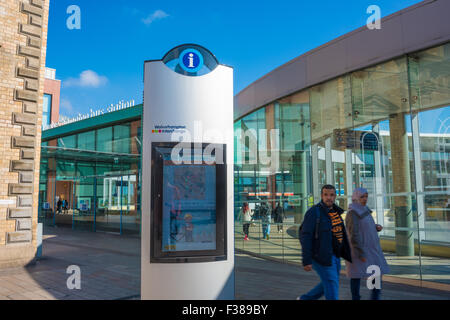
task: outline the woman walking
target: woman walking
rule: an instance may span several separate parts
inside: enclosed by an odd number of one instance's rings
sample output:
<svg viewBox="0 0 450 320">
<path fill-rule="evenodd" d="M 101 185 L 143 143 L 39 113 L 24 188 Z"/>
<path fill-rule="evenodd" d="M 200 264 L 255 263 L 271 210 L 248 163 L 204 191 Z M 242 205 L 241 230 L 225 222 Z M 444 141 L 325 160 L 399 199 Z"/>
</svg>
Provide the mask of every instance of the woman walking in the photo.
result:
<svg viewBox="0 0 450 320">
<path fill-rule="evenodd" d="M 382 231 L 382 226 L 375 223 L 371 214 L 373 212 L 367 207 L 368 191 L 363 188 L 358 188 L 354 190 L 352 197 L 352 202 L 347 213 L 345 221 L 351 248 L 352 263 L 346 262 L 347 277 L 351 279 L 351 291 L 353 300 L 360 300 L 360 287 L 361 279 L 368 278 L 371 274 L 368 270 L 368 266 L 377 266 L 380 270 L 380 278 L 375 280 L 375 287 L 371 291 L 371 300 L 379 300 L 381 292 L 381 275 L 389 273 L 389 268 L 383 254 L 377 232 Z M 378 280 L 379 287 L 376 280 Z"/>
<path fill-rule="evenodd" d="M 249 209 L 249 205 L 246 201 L 243 205 L 243 206 L 240 213 L 243 224 L 243 228 L 244 236 L 245 234 L 244 240 L 248 241 L 249 240 L 248 236 L 249 232 L 249 228 L 251 223 L 253 214 L 250 208 Z"/>
</svg>

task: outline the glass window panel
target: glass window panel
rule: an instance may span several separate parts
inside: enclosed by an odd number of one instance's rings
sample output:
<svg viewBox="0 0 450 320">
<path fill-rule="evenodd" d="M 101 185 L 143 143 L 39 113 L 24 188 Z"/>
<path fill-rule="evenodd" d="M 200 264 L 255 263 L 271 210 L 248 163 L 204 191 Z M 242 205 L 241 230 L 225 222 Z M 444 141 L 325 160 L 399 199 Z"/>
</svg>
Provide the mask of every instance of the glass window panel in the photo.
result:
<svg viewBox="0 0 450 320">
<path fill-rule="evenodd" d="M 76 176 L 75 166 L 75 162 L 73 161 L 58 159 L 56 162 L 56 167 L 57 179 L 61 179 L 61 180 L 72 177 Z"/>
<path fill-rule="evenodd" d="M 346 184 L 340 185 L 341 181 L 336 179 L 346 178 L 350 174 L 346 172 L 352 169 L 345 165 L 347 151 L 347 141 L 351 139 L 352 133 L 351 129 L 353 125 L 352 114 L 351 80 L 349 76 L 343 76 L 311 88 L 310 92 L 312 163 L 313 192 L 315 201 L 319 201 L 321 187 L 326 184 L 335 185 L 338 191 L 338 204 L 344 207 L 347 205 L 348 191 L 351 189 L 345 188 Z M 342 186 L 345 190 L 341 191 Z"/>
<path fill-rule="evenodd" d="M 285 210 L 285 214 L 294 218 L 292 222 L 301 223 L 303 214 L 306 212 L 312 192 L 311 170 L 311 154 L 309 100 L 309 92 L 305 91 L 280 100 L 276 105 L 275 116 L 275 127 L 280 130 L 279 139 L 280 157 L 280 169 L 277 173 L 277 197 Z"/>
<path fill-rule="evenodd" d="M 97 176 L 101 176 L 105 175 L 109 173 L 111 173 L 112 169 L 112 165 L 104 164 L 97 164 L 96 167 L 96 174 Z"/>
<path fill-rule="evenodd" d="M 43 126 L 50 125 L 51 123 L 51 111 L 52 99 L 52 95 L 48 94 L 44 94 L 43 101 L 43 105 L 42 124 Z"/>
<path fill-rule="evenodd" d="M 95 165 L 94 167 L 91 163 L 87 163 L 83 162 L 84 163 L 77 163 L 77 172 L 78 176 L 85 177 L 90 177 L 94 176 L 95 172 Z"/>
<path fill-rule="evenodd" d="M 450 274 L 441 270 L 438 265 L 449 264 L 443 254 L 450 244 L 450 122 L 450 71 L 448 67 L 450 56 L 450 44 L 447 44 L 409 55 L 408 60 L 411 96 L 411 105 L 413 112 L 411 116 L 412 126 L 412 138 L 414 142 L 414 149 L 415 165 L 419 173 L 416 178 L 417 192 L 417 200 L 416 205 L 418 213 L 420 247 L 422 255 L 422 279 L 427 280 L 448 283 L 450 279 Z"/>
<path fill-rule="evenodd" d="M 313 144 L 318 139 L 324 139 L 324 137 L 331 136 L 334 130 L 348 128 L 352 127 L 350 85 L 350 77 L 344 76 L 327 82 L 314 87 L 310 89 L 311 111 L 311 131 Z"/>
<path fill-rule="evenodd" d="M 130 129 L 130 124 L 126 124 L 122 125 L 118 125 L 114 126 L 114 133 L 113 152 L 120 153 L 130 153 L 131 148 Z"/>
<path fill-rule="evenodd" d="M 43 126 L 51 124 L 50 123 L 50 119 L 48 114 L 46 113 L 44 114 L 43 112 L 42 119 Z"/>
<path fill-rule="evenodd" d="M 409 55 L 408 59 L 411 93 L 412 110 L 415 111 L 444 107 L 450 105 L 450 70 L 448 66 L 450 65 L 450 43 Z"/>
<path fill-rule="evenodd" d="M 63 137 L 58 139 L 58 147 L 74 149 L 78 148 L 77 147 L 77 137 L 76 135 L 72 135 L 72 136 Z"/>
<path fill-rule="evenodd" d="M 78 134 L 78 149 L 81 150 L 90 150 L 94 151 L 95 149 L 95 131 L 88 131 L 90 132 L 86 132 Z"/>
<path fill-rule="evenodd" d="M 51 111 L 51 107 L 52 95 L 48 94 L 44 94 L 43 113 L 49 113 Z"/>
<path fill-rule="evenodd" d="M 381 244 L 391 268 L 391 274 L 416 279 L 420 279 L 420 259 L 414 239 L 419 236 L 417 218 L 417 201 L 415 183 L 414 155 L 412 139 L 408 81 L 408 68 L 406 56 L 379 65 L 355 72 L 351 74 L 351 88 L 353 107 L 352 113 L 353 123 L 353 129 L 348 133 L 347 144 L 347 153 L 351 159 L 352 175 L 348 175 L 352 180 L 352 188 L 363 187 L 368 190 L 369 196 L 367 205 L 373 210 L 372 214 L 375 221 L 384 226 L 381 236 Z M 404 272 L 400 266 L 404 264 L 408 260 L 408 271 Z"/>
<path fill-rule="evenodd" d="M 113 140 L 113 128 L 111 127 L 106 127 L 108 128 L 98 129 L 97 132 L 97 151 L 106 152 L 112 152 Z"/>
</svg>

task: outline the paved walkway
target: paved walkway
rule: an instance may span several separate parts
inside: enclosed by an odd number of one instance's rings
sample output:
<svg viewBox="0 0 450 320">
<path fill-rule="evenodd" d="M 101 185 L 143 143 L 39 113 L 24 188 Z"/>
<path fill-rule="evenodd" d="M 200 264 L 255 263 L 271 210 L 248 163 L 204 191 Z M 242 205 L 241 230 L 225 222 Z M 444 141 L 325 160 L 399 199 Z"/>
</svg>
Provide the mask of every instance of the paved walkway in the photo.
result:
<svg viewBox="0 0 450 320">
<path fill-rule="evenodd" d="M 40 300 L 44 299 L 81 300 L 91 300 L 98 299 L 105 300 L 122 299 L 140 295 L 140 238 L 124 237 L 112 234 L 75 231 L 64 228 L 48 228 L 44 237 L 43 252 L 44 258 L 33 265 L 22 268 L 0 270 L 0 299 L 9 299 L 18 300 L 31 299 Z M 72 265 L 79 266 L 81 271 L 81 290 L 68 290 L 67 281 L 70 275 L 66 273 L 67 268 Z"/>
<path fill-rule="evenodd" d="M 270 240 L 262 240 L 261 225 L 257 224 L 250 228 L 250 237 L 251 241 L 243 241 L 244 237 L 241 224 L 236 222 L 235 229 L 235 244 L 236 248 L 261 255 L 294 263 L 301 263 L 301 247 L 297 235 L 298 226 L 285 226 L 285 230 L 281 233 L 278 233 L 276 224 L 271 226 Z M 385 253 L 386 259 L 390 267 L 390 275 L 394 276 L 400 280 L 415 280 L 419 281 L 421 279 L 431 283 L 428 284 L 433 287 L 437 287 L 441 284 L 450 289 L 450 259 L 444 258 L 422 256 L 420 260 L 418 256 L 408 257 L 403 257 L 390 253 Z"/>
<path fill-rule="evenodd" d="M 236 254 L 236 299 L 253 300 L 294 300 L 298 296 L 307 292 L 318 284 L 319 278 L 315 272 L 307 272 L 298 266 L 271 261 L 254 257 L 244 254 Z M 383 282 L 382 300 L 450 300 L 450 292 L 392 283 Z M 344 276 L 340 276 L 340 300 L 351 300 L 349 280 Z M 361 297 L 366 300 L 370 297 L 370 293 L 362 280 L 361 289 Z"/>
<path fill-rule="evenodd" d="M 140 292 L 140 239 L 112 234 L 75 231 L 68 229 L 48 228 L 46 232 L 43 250 L 45 257 L 34 265 L 25 267 L 0 270 L 0 300 L 10 299 L 15 300 L 55 300 L 134 299 L 138 299 Z M 236 300 L 293 300 L 300 294 L 306 292 L 317 284 L 318 278 L 314 272 L 308 273 L 298 266 L 265 260 L 241 253 L 236 253 Z M 450 299 L 450 292 L 409 286 L 398 284 L 384 283 L 383 299 L 426 299 L 435 300 Z M 76 265 L 81 268 L 81 290 L 68 290 L 66 282 L 70 275 L 66 274 L 67 266 Z M 348 279 L 341 277 L 341 299 L 350 299 Z M 368 297 L 369 291 L 362 287 L 362 297 Z"/>
</svg>

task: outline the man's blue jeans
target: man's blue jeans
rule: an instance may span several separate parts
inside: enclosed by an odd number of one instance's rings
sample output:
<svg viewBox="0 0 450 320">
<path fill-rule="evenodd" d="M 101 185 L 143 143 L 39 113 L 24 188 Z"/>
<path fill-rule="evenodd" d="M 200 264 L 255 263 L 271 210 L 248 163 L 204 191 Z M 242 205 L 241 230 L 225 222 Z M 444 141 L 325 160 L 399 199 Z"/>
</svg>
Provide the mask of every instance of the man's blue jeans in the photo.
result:
<svg viewBox="0 0 450 320">
<path fill-rule="evenodd" d="M 321 279 L 320 283 L 305 295 L 301 296 L 300 300 L 316 300 L 320 299 L 324 294 L 327 301 L 328 300 L 339 300 L 339 276 L 341 268 L 340 259 L 333 255 L 332 258 L 332 266 L 324 266 L 318 263 L 313 260 L 313 268 L 317 273 Z"/>
</svg>

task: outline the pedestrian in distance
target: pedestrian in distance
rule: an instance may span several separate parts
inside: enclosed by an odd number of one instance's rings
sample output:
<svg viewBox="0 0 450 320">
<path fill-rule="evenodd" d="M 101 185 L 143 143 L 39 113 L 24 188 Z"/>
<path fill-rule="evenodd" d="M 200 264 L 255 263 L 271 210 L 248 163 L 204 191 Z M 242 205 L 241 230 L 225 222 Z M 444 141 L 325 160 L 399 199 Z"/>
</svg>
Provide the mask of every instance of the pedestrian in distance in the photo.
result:
<svg viewBox="0 0 450 320">
<path fill-rule="evenodd" d="M 58 214 L 61 214 L 62 204 L 63 203 L 62 200 L 62 196 L 58 198 L 57 205 L 57 210 Z"/>
<path fill-rule="evenodd" d="M 384 228 L 380 225 L 376 224 L 372 216 L 372 211 L 367 207 L 368 195 L 368 191 L 363 188 L 358 188 L 354 190 L 352 197 L 352 202 L 349 207 L 345 220 L 346 225 L 351 248 L 352 262 L 346 262 L 346 268 L 347 276 L 350 280 L 352 300 L 361 300 L 360 287 L 361 279 L 368 278 L 373 272 L 368 273 L 368 267 L 375 266 L 380 268 L 380 275 L 378 279 L 374 279 L 373 289 L 371 289 L 371 300 L 380 300 L 381 290 L 381 278 L 382 274 L 389 273 L 389 267 L 382 251 L 378 234 Z"/>
<path fill-rule="evenodd" d="M 328 185 L 324 185 L 321 191 L 321 202 L 315 205 L 306 212 L 304 219 L 299 231 L 299 237 L 302 248 L 302 261 L 305 271 L 309 272 L 315 270 L 320 278 L 320 283 L 309 292 L 296 299 L 301 300 L 317 300 L 324 296 L 328 300 L 339 300 L 339 278 L 341 266 L 340 259 L 341 257 L 351 262 L 351 251 L 344 224 L 341 215 L 345 211 L 335 204 L 336 194 L 336 190 L 334 186 Z"/>
<path fill-rule="evenodd" d="M 265 239 L 269 240 L 270 234 L 271 213 L 271 210 L 269 206 L 266 202 L 262 202 L 264 203 L 261 203 L 260 211 L 262 226 L 263 239 Z"/>
<path fill-rule="evenodd" d="M 249 228 L 252 220 L 253 214 L 252 210 L 249 207 L 249 205 L 246 201 L 243 205 L 243 206 L 240 211 L 240 220 L 242 221 L 243 225 L 244 239 L 245 241 L 249 241 Z"/>
<path fill-rule="evenodd" d="M 281 233 L 283 232 L 283 223 L 285 216 L 283 207 L 281 206 L 279 202 L 278 201 L 275 209 L 274 212 L 274 221 L 277 225 L 278 232 Z"/>
<path fill-rule="evenodd" d="M 68 201 L 64 199 L 63 198 L 62 205 L 63 213 L 66 214 L 68 213 Z"/>
</svg>

